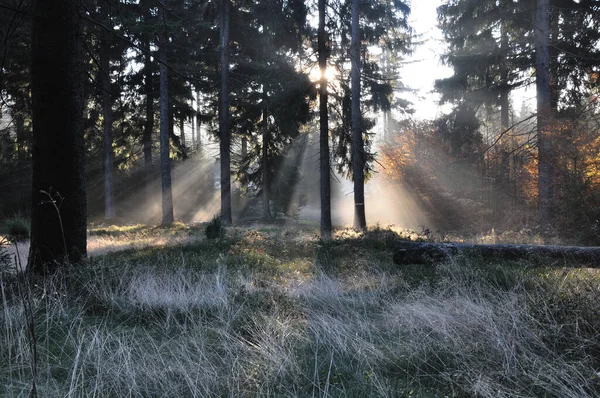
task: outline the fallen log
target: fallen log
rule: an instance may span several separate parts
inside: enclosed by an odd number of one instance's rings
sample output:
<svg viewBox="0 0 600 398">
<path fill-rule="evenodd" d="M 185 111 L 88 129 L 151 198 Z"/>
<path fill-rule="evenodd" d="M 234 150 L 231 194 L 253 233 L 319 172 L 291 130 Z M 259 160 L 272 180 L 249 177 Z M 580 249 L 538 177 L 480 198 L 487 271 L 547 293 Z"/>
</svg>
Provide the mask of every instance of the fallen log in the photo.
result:
<svg viewBox="0 0 600 398">
<path fill-rule="evenodd" d="M 401 241 L 397 243 L 392 257 L 395 264 L 432 264 L 450 259 L 452 257 L 462 253 L 468 253 L 488 259 L 498 259 L 513 260 L 533 258 L 548 258 L 558 260 L 563 260 L 567 263 L 592 268 L 600 268 L 600 247 L 558 246 L 499 244 L 474 244 Z"/>
</svg>

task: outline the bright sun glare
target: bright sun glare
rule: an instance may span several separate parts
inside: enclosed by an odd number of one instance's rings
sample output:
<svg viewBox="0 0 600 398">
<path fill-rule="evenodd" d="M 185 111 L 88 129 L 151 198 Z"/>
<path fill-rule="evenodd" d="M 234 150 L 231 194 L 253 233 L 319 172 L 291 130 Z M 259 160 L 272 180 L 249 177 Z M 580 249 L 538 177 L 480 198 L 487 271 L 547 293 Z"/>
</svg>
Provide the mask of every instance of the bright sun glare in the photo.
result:
<svg viewBox="0 0 600 398">
<path fill-rule="evenodd" d="M 321 78 L 321 72 L 319 66 L 315 66 L 310 69 L 309 73 L 309 77 L 312 82 L 316 82 L 320 80 Z M 336 79 L 338 74 L 335 68 L 329 67 L 327 67 L 325 72 L 325 76 L 329 82 L 330 82 Z"/>
</svg>

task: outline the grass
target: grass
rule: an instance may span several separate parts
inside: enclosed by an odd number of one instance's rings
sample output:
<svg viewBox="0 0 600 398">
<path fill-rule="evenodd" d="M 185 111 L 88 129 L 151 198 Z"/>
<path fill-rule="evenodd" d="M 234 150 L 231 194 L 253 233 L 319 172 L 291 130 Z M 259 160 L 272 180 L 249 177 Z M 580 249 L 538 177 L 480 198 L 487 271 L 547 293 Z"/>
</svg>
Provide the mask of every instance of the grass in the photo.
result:
<svg viewBox="0 0 600 398">
<path fill-rule="evenodd" d="M 262 229 L 230 228 L 225 238 L 211 243 L 203 239 L 166 246 L 154 246 L 97 256 L 86 266 L 33 288 L 29 300 L 33 304 L 37 343 L 37 385 L 39 396 L 52 397 L 96 396 L 183 397 L 259 396 L 504 397 L 594 397 L 600 395 L 600 318 L 600 271 L 584 269 L 563 270 L 526 262 L 485 262 L 464 256 L 434 267 L 392 265 L 393 241 L 399 237 L 391 230 L 379 228 L 360 235 L 350 230 L 337 231 L 332 241 L 321 242 L 309 226 L 296 229 Z M 23 307 L 13 274 L 0 281 L 2 300 L 0 319 L 0 397 L 27 396 L 31 385 L 31 359 Z M 163 230 L 140 227 L 119 231 L 109 229 L 111 239 L 122 240 L 159 236 Z M 201 227 L 178 226 L 165 234 L 204 234 Z"/>
</svg>

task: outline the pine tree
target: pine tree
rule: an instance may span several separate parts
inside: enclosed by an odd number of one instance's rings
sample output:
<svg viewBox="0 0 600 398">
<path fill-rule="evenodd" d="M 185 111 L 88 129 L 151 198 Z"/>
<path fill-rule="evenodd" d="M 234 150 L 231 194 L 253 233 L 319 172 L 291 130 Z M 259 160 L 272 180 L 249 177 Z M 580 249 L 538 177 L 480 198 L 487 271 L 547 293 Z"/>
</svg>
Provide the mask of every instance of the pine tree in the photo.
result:
<svg viewBox="0 0 600 398">
<path fill-rule="evenodd" d="M 354 196 L 354 227 L 358 229 L 366 230 L 365 202 L 364 187 L 364 167 L 365 161 L 363 140 L 361 124 L 362 114 L 361 116 L 360 99 L 361 95 L 360 88 L 360 47 L 359 4 L 359 0 L 352 0 L 352 32 L 351 55 L 350 55 L 352 67 L 351 75 L 352 89 L 352 110 L 351 114 L 352 120 L 352 148 L 353 170 Z"/>
<path fill-rule="evenodd" d="M 99 56 L 100 60 L 99 81 L 101 82 L 102 96 L 103 131 L 104 145 L 104 201 L 105 209 L 104 219 L 111 222 L 115 217 L 114 197 L 113 188 L 113 161 L 114 157 L 113 146 L 113 94 L 111 78 L 111 66 L 110 64 L 112 35 L 107 32 L 102 32 L 100 36 L 100 45 Z M 104 12 L 107 22 L 107 26 L 111 26 L 111 9 L 109 3 Z"/>
<path fill-rule="evenodd" d="M 221 189 L 221 222 L 227 225 L 232 224 L 231 196 L 231 182 L 230 178 L 231 168 L 231 145 L 229 97 L 229 51 L 230 41 L 229 37 L 230 27 L 230 0 L 221 0 L 220 15 L 220 27 L 221 31 L 220 44 L 220 50 L 221 84 L 220 88 L 219 125 L 220 149 L 221 173 L 220 181 Z"/>
<path fill-rule="evenodd" d="M 364 183 L 372 170 L 375 157 L 370 148 L 372 141 L 368 133 L 375 123 L 364 116 L 363 107 L 368 107 L 374 110 L 389 109 L 392 90 L 384 72 L 373 58 L 368 57 L 369 47 L 376 46 L 400 54 L 407 53 L 409 40 L 406 19 L 411 9 L 402 1 L 390 2 L 377 0 L 368 2 L 357 1 L 332 2 L 338 18 L 331 20 L 330 30 L 332 47 L 331 60 L 337 66 L 341 81 L 338 89 L 328 95 L 332 100 L 330 104 L 335 110 L 336 117 L 331 120 L 337 166 L 338 171 L 350 177 L 354 182 L 355 208 L 355 227 L 366 229 L 364 190 Z M 352 65 L 351 78 L 344 67 L 349 60 Z M 360 18 L 360 37 L 355 36 Z M 354 100 L 364 98 L 361 105 Z M 350 93 L 355 87 L 361 91 Z M 358 104 L 358 109 L 354 109 L 354 103 Z M 354 170 L 358 166 L 362 170 Z M 354 79 L 350 84 L 349 79 Z"/>
<path fill-rule="evenodd" d="M 537 114 L 537 124 L 538 132 L 537 136 L 538 146 L 538 213 L 541 224 L 549 224 L 552 216 L 553 194 L 552 169 L 552 146 L 551 137 L 549 133 L 551 112 L 550 67 L 549 49 L 550 29 L 549 15 L 550 17 L 549 0 L 538 0 L 536 9 L 535 20 L 536 80 Z"/>
<path fill-rule="evenodd" d="M 158 54 L 159 63 L 160 87 L 160 149 L 161 171 L 162 212 L 162 225 L 169 225 L 174 221 L 171 173 L 170 144 L 170 123 L 172 123 L 172 117 L 170 113 L 168 87 L 168 69 L 167 48 L 169 40 L 168 37 L 166 11 L 167 1 L 165 0 L 159 8 L 159 20 L 162 26 L 162 31 L 160 35 Z"/>
<path fill-rule="evenodd" d="M 32 220 L 29 266 L 36 273 L 51 272 L 66 264 L 80 262 L 86 255 L 86 229 L 87 211 L 85 173 L 85 149 L 83 137 L 83 61 L 79 11 L 81 4 L 78 0 L 57 0 L 52 2 L 40 1 L 35 2 L 33 10 L 32 53 L 33 144 Z"/>
<path fill-rule="evenodd" d="M 328 92 L 327 65 L 330 51 L 326 29 L 326 0 L 318 0 L 318 16 L 319 20 L 318 33 L 318 59 L 320 72 L 319 91 L 319 121 L 320 181 L 320 231 L 322 240 L 331 238 L 332 229 L 331 212 L 331 188 L 329 138 Z"/>
</svg>

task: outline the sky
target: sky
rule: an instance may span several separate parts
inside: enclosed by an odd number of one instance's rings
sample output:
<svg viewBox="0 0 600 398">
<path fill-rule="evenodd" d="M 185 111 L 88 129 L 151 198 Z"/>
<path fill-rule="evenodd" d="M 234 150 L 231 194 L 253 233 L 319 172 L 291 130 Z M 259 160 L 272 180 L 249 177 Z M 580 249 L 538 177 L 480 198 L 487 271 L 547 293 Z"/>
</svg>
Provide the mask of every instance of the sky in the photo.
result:
<svg viewBox="0 0 600 398">
<path fill-rule="evenodd" d="M 400 73 L 403 84 L 408 88 L 416 90 L 413 94 L 403 96 L 413 102 L 416 112 L 415 119 L 432 119 L 439 115 L 442 110 L 449 111 L 449 105 L 441 109 L 437 102 L 439 98 L 438 94 L 433 92 L 435 79 L 452 76 L 452 69 L 443 65 L 440 56 L 446 51 L 442 32 L 437 26 L 437 7 L 442 4 L 442 0 L 412 0 L 409 22 L 416 36 L 415 41 L 423 44 L 415 46 L 414 52 L 406 58 L 406 63 L 401 69 Z M 535 107 L 535 89 L 531 87 L 526 87 L 515 90 L 511 93 L 512 108 L 517 112 L 521 109 L 523 101 L 530 107 Z"/>
<path fill-rule="evenodd" d="M 432 92 L 435 80 L 453 75 L 451 69 L 442 65 L 440 57 L 444 52 L 443 34 L 437 26 L 437 7 L 441 4 L 441 0 L 413 0 L 411 6 L 411 14 L 409 18 L 409 24 L 414 29 L 415 41 L 422 43 L 415 47 L 413 53 L 406 58 L 400 73 L 403 84 L 415 92 L 403 96 L 414 103 L 415 119 L 432 119 L 440 114 L 440 108 L 437 102 L 439 95 Z"/>
</svg>

